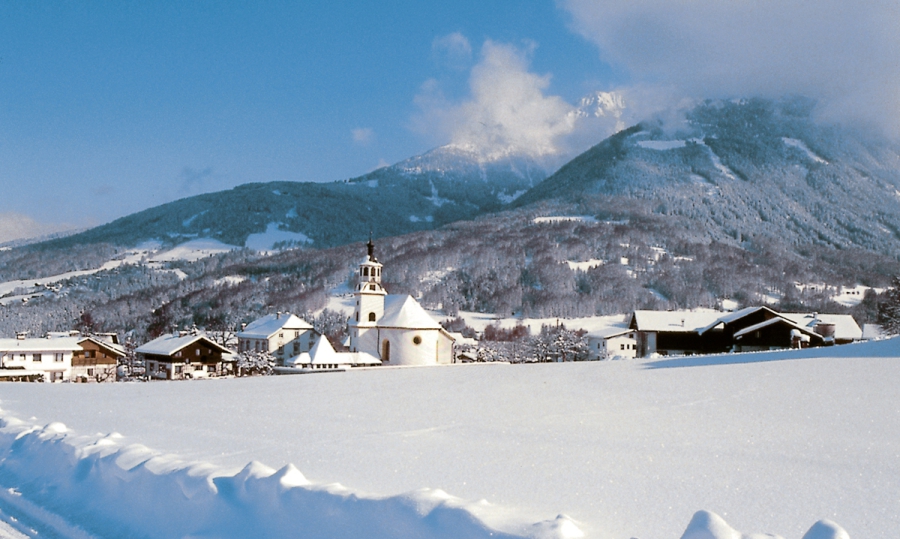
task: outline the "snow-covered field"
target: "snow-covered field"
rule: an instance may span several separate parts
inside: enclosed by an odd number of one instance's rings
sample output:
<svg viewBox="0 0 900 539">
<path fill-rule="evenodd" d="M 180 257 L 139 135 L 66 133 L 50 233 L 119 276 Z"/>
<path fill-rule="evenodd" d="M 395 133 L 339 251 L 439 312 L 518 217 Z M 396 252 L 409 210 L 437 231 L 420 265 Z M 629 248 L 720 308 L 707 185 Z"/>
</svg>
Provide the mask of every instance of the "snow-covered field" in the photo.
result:
<svg viewBox="0 0 900 539">
<path fill-rule="evenodd" d="M 664 539 L 691 538 L 739 539 L 728 527 L 799 539 L 821 518 L 837 522 L 854 538 L 894 538 L 900 527 L 900 339 L 815 350 L 643 361 L 524 365 L 475 365 L 400 369 L 382 368 L 330 374 L 207 381 L 101 385 L 3 384 L 0 395 L 4 427 L 0 439 L 0 510 L 10 514 L 20 509 L 11 500 L 26 500 L 98 536 L 195 537 L 289 536 L 330 537 L 487 537 L 492 530 L 520 536 Z M 821 522 L 805 539 L 844 538 L 836 527 Z"/>
</svg>

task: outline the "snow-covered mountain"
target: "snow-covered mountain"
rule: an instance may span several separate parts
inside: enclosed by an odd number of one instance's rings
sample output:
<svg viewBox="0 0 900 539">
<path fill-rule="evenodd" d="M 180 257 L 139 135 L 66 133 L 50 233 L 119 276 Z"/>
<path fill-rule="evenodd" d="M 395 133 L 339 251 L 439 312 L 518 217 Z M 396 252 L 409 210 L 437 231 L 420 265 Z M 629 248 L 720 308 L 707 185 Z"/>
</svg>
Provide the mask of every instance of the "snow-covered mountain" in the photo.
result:
<svg viewBox="0 0 900 539">
<path fill-rule="evenodd" d="M 626 219 L 631 215 L 657 215 L 670 217 L 671 226 L 689 229 L 695 237 L 757 248 L 773 240 L 792 245 L 814 244 L 842 248 L 858 248 L 900 256 L 900 146 L 873 133 L 864 133 L 835 126 L 824 126 L 813 120 L 814 103 L 801 97 L 777 101 L 763 100 L 707 101 L 685 112 L 680 121 L 647 121 L 620 132 L 578 156 L 545 181 L 515 201 L 515 207 L 550 201 L 575 204 L 581 212 L 607 218 Z"/>
<path fill-rule="evenodd" d="M 353 179 L 328 183 L 277 182 L 245 184 L 230 190 L 185 198 L 124 217 L 113 222 L 51 243 L 58 246 L 98 243 L 132 246 L 148 241 L 176 244 L 195 238 L 208 238 L 232 245 L 263 249 L 300 245 L 321 248 L 345 244 L 365 238 L 371 231 L 377 236 L 390 236 L 428 229 L 496 210 L 513 201 L 549 175 L 548 165 L 529 158 L 509 155 L 486 159 L 473 150 L 454 146 L 445 146 Z"/>
</svg>

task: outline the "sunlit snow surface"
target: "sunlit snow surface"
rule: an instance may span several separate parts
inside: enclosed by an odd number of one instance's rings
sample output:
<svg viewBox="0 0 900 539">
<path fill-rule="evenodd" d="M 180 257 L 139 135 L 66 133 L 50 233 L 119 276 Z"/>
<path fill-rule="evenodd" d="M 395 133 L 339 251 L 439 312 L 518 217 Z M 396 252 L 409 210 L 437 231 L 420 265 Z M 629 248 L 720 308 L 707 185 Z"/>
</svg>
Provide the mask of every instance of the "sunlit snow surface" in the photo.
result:
<svg viewBox="0 0 900 539">
<path fill-rule="evenodd" d="M 787 539 L 894 538 L 900 526 L 897 480 L 900 476 L 900 341 L 891 340 L 814 350 L 640 361 L 526 365 L 483 365 L 371 370 L 289 377 L 103 385 L 4 384 L 0 397 L 3 416 L 23 419 L 25 425 L 3 429 L 0 485 L 25 490 L 27 485 L 7 483 L 21 473 L 25 481 L 61 482 L 66 491 L 115 501 L 100 487 L 143 462 L 152 451 L 135 447 L 128 458 L 78 466 L 75 472 L 59 472 L 46 440 L 85 438 L 104 452 L 139 442 L 161 456 L 143 466 L 158 475 L 142 475 L 129 486 L 154 511 L 169 507 L 175 516 L 159 524 L 166 533 L 201 534 L 203 530 L 187 530 L 186 492 L 203 497 L 187 514 L 201 522 L 227 514 L 230 528 L 211 524 L 210 533 L 238 537 L 264 518 L 298 524 L 286 497 L 310 503 L 306 493 L 278 490 L 281 478 L 301 478 L 289 468 L 267 480 L 272 470 L 293 463 L 315 492 L 334 490 L 338 498 L 316 497 L 319 512 L 305 510 L 306 530 L 323 530 L 323 517 L 333 511 L 358 524 L 378 513 L 443 537 L 480 537 L 485 529 L 462 517 L 470 511 L 491 528 L 531 537 L 655 538 L 732 539 L 749 532 L 776 534 Z M 338 503 L 349 492 L 325 486 L 336 481 L 370 501 L 372 495 L 389 496 L 363 511 L 364 503 Z M 71 431 L 56 425 L 12 443 L 10 431 L 62 421 Z M 227 500 L 218 502 L 201 493 L 218 473 Z M 178 460 L 206 462 L 181 473 Z M 398 508 L 420 506 L 419 517 Z M 143 516 L 130 525 L 154 526 Z M 284 511 L 264 512 L 267 503 Z M 216 503 L 236 508 L 228 514 Z M 21 450 L 10 459 L 10 446 Z"/>
<path fill-rule="evenodd" d="M 277 244 L 298 244 L 300 245 L 312 243 L 311 239 L 303 233 L 281 230 L 279 223 L 268 223 L 266 231 L 262 233 L 250 234 L 245 242 L 245 246 L 250 249 L 261 251 L 266 251 L 274 249 Z"/>
</svg>

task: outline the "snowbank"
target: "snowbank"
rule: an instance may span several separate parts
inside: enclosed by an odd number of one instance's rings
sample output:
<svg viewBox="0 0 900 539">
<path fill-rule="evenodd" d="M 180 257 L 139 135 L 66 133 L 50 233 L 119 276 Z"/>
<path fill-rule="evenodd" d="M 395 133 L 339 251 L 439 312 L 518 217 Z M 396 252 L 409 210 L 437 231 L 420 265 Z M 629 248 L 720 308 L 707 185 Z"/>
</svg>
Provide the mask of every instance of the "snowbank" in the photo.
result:
<svg viewBox="0 0 900 539">
<path fill-rule="evenodd" d="M 753 534 L 745 535 L 732 528 L 717 514 L 706 511 L 698 511 L 693 517 L 681 539 L 781 539 L 781 537 L 768 534 Z M 849 539 L 848 533 L 838 525 L 828 520 L 823 520 L 814 524 L 802 539 Z"/>
<path fill-rule="evenodd" d="M 40 428 L 0 413 L 0 485 L 11 494 L 2 501 L 27 513 L 36 506 L 50 514 L 64 515 L 68 522 L 54 526 L 63 536 L 86 536 L 82 530 L 104 537 L 209 537 L 230 538 L 259 537 L 386 538 L 479 538 L 530 537 L 538 539 L 573 538 L 584 536 L 567 516 L 523 527 L 524 535 L 509 535 L 488 528 L 474 513 L 486 511 L 487 503 L 469 504 L 438 490 L 423 489 L 400 496 L 379 497 L 353 492 L 337 484 L 313 485 L 291 464 L 276 471 L 254 460 L 237 472 L 201 462 L 186 462 L 173 455 L 165 455 L 138 444 L 125 444 L 121 435 L 76 436 L 61 423 L 52 423 Z"/>
</svg>

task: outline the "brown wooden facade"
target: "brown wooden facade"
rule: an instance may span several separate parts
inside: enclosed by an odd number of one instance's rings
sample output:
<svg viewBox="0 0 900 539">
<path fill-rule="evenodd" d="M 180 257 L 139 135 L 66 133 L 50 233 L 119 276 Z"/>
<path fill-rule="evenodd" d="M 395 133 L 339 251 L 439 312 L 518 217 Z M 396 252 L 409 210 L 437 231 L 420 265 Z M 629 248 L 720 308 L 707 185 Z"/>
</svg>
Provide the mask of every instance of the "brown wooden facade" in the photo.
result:
<svg viewBox="0 0 900 539">
<path fill-rule="evenodd" d="M 213 377 L 233 374 L 231 364 L 223 361 L 223 349 L 208 339 L 202 338 L 181 348 L 170 355 L 150 354 L 143 354 L 147 374 L 152 378 L 172 380 Z"/>
</svg>

